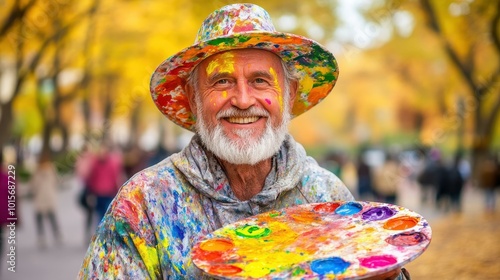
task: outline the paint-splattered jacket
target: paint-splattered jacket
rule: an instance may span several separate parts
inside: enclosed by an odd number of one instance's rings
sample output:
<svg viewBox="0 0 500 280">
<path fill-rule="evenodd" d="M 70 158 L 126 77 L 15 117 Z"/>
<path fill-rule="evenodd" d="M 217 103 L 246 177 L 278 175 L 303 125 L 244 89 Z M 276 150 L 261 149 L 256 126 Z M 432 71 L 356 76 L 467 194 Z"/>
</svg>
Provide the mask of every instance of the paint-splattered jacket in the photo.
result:
<svg viewBox="0 0 500 280">
<path fill-rule="evenodd" d="M 272 170 L 266 179 L 264 189 L 248 201 L 239 201 L 232 192 L 227 178 L 217 160 L 201 146 L 199 138 L 195 136 L 189 145 L 181 152 L 173 155 L 158 164 L 138 173 L 122 186 L 93 238 L 79 274 L 79 279 L 201 279 L 200 275 L 190 259 L 191 246 L 203 236 L 227 224 L 256 214 L 299 204 L 337 200 L 353 200 L 353 196 L 337 177 L 319 166 L 312 158 L 307 156 L 302 146 L 296 142 L 289 136 L 273 159 Z"/>
</svg>

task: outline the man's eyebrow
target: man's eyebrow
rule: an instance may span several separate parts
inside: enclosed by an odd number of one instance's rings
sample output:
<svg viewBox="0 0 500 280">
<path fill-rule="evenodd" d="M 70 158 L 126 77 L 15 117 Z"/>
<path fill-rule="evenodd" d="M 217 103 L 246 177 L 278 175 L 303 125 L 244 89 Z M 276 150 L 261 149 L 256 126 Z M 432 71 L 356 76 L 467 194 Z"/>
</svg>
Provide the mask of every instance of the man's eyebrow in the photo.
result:
<svg viewBox="0 0 500 280">
<path fill-rule="evenodd" d="M 229 73 L 225 72 L 219 72 L 208 76 L 207 79 L 208 83 L 211 84 L 215 82 L 220 79 L 225 78 L 227 78 L 231 76 Z"/>
<path fill-rule="evenodd" d="M 270 80 L 274 80 L 273 74 L 272 76 L 271 73 L 270 73 L 266 71 L 260 70 L 258 71 L 252 72 L 250 75 L 251 78 L 257 78 L 257 77 L 266 79 Z"/>
</svg>

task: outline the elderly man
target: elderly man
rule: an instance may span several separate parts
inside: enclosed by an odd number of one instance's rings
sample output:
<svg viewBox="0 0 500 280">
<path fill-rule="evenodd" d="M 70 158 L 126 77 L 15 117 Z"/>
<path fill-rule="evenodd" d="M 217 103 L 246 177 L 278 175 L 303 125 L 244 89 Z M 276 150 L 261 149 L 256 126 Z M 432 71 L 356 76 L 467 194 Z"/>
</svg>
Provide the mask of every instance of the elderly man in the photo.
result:
<svg viewBox="0 0 500 280">
<path fill-rule="evenodd" d="M 190 257 L 192 245 L 205 235 L 225 225 L 256 214 L 299 204 L 340 200 L 353 200 L 353 196 L 337 177 L 319 166 L 286 131 L 289 121 L 317 104 L 331 91 L 339 74 L 334 56 L 314 41 L 295 35 L 276 32 L 266 11 L 257 6 L 249 4 L 233 4 L 216 11 L 204 21 L 194 45 L 183 50 L 163 62 L 154 73 L 151 82 L 153 100 L 162 113 L 177 124 L 196 133 L 188 147 L 157 164 L 136 174 L 121 188 L 93 238 L 78 278 L 91 279 L 199 279 L 203 277 L 193 264 Z"/>
</svg>

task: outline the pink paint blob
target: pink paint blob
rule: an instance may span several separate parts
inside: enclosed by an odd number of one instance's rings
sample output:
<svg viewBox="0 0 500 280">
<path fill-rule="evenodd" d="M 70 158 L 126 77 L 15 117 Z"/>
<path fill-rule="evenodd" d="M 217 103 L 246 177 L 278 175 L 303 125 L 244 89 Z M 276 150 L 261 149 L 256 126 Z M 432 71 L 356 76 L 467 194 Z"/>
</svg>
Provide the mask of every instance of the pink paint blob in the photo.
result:
<svg viewBox="0 0 500 280">
<path fill-rule="evenodd" d="M 270 106 L 271 104 L 271 100 L 266 98 L 265 100 Z"/>
<path fill-rule="evenodd" d="M 390 255 L 379 255 L 377 256 L 373 256 L 359 259 L 360 263 L 361 266 L 369 268 L 376 268 L 389 266 L 397 263 L 397 259 L 394 256 Z"/>
</svg>

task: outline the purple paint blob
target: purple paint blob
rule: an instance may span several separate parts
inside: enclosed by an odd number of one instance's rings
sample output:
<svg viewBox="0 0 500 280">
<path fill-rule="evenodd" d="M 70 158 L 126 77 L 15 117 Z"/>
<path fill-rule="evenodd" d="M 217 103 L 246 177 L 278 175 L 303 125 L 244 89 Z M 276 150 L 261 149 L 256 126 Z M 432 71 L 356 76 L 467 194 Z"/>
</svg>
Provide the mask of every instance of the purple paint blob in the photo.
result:
<svg viewBox="0 0 500 280">
<path fill-rule="evenodd" d="M 390 255 L 380 255 L 376 256 L 373 256 L 359 259 L 361 267 L 362 266 L 368 268 L 376 268 L 389 266 L 397 263 L 397 259 L 394 256 Z"/>
<path fill-rule="evenodd" d="M 310 267 L 312 271 L 320 275 L 332 274 L 340 274 L 344 273 L 351 263 L 346 261 L 343 259 L 339 257 L 332 257 L 330 258 L 322 259 L 311 262 Z"/>
<path fill-rule="evenodd" d="M 426 235 L 420 232 L 405 232 L 397 234 L 396 234 L 387 238 L 386 239 L 385 241 L 390 244 L 396 246 L 411 246 L 416 245 L 422 242 L 427 240 L 428 238 Z"/>
<path fill-rule="evenodd" d="M 376 207 L 369 209 L 366 211 L 362 213 L 362 216 L 363 220 L 372 221 L 384 220 L 392 216 L 396 213 L 396 211 L 386 206 L 382 206 L 380 207 Z"/>
<path fill-rule="evenodd" d="M 266 98 L 265 101 L 270 105 L 271 104 L 271 100 Z"/>
<path fill-rule="evenodd" d="M 344 216 L 351 215 L 355 214 L 361 211 L 363 207 L 362 206 L 360 203 L 354 202 L 349 202 L 347 203 L 346 203 L 337 208 L 335 211 L 336 214 Z"/>
</svg>

